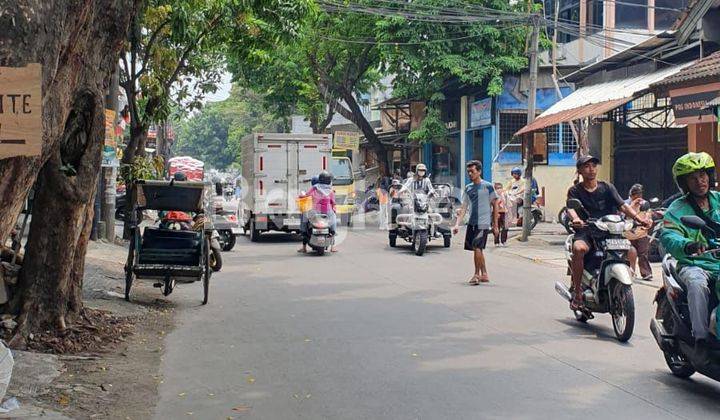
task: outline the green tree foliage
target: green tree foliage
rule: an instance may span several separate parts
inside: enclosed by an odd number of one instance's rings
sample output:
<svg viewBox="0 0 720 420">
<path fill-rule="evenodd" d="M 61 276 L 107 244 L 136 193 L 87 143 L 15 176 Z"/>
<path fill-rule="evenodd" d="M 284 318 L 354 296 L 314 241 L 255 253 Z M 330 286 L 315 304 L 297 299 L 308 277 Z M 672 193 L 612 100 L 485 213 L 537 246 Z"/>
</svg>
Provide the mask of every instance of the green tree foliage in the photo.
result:
<svg viewBox="0 0 720 420">
<path fill-rule="evenodd" d="M 308 16 L 294 42 L 255 56 L 255 60 L 233 61 L 233 55 L 229 57 L 229 68 L 240 85 L 254 89 L 263 94 L 278 114 L 286 116 L 292 113 L 302 113 L 309 121 L 314 132 L 319 133 L 326 129 L 334 114 L 338 113 L 355 124 L 382 159 L 386 159 L 383 147 L 369 122 L 362 112 L 362 104 L 358 99 L 379 82 L 382 72 L 381 49 L 372 42 L 374 29 L 381 17 L 364 14 L 334 14 L 318 11 Z M 346 43 L 343 39 L 364 39 L 369 43 Z"/>
<path fill-rule="evenodd" d="M 129 53 L 123 59 L 121 83 L 127 94 L 131 117 L 131 137 L 122 161 L 127 164 L 144 151 L 145 133 L 151 123 L 164 121 L 170 114 L 173 103 L 186 110 L 198 109 L 205 94 L 215 91 L 225 64 L 224 57 L 230 51 L 236 63 L 252 59 L 296 34 L 303 16 L 310 10 L 309 0 L 148 0 L 146 6 L 134 21 L 129 39 Z"/>
<path fill-rule="evenodd" d="M 238 166 L 240 161 L 240 141 L 245 135 L 255 132 L 282 130 L 284 123 L 282 119 L 276 117 L 262 106 L 263 98 L 259 95 L 250 91 L 233 88 L 230 97 L 224 101 L 207 104 L 197 113 L 180 122 L 174 149 L 174 155 L 188 155 L 205 162 L 208 166 L 218 169 L 225 169 Z"/>
<path fill-rule="evenodd" d="M 423 123 L 410 137 L 415 140 L 425 141 L 444 136 L 446 132 L 442 123 L 438 106 L 445 98 L 441 93 L 451 79 L 456 79 L 463 85 L 483 87 L 489 96 L 499 95 L 502 91 L 504 74 L 521 72 L 527 68 L 526 41 L 528 32 L 527 19 L 519 14 L 517 20 L 499 22 L 491 21 L 457 24 L 439 24 L 435 22 L 408 19 L 396 16 L 387 17 L 377 24 L 375 35 L 377 41 L 383 43 L 383 60 L 389 73 L 394 75 L 394 95 L 398 97 L 428 99 L 428 113 Z M 454 10 L 457 14 L 478 15 L 477 6 L 507 12 L 528 12 L 528 5 L 521 2 L 513 7 L 505 0 L 469 0 L 461 2 L 454 0 L 415 0 L 407 3 L 397 2 L 400 10 L 412 11 L 437 9 Z"/>
</svg>

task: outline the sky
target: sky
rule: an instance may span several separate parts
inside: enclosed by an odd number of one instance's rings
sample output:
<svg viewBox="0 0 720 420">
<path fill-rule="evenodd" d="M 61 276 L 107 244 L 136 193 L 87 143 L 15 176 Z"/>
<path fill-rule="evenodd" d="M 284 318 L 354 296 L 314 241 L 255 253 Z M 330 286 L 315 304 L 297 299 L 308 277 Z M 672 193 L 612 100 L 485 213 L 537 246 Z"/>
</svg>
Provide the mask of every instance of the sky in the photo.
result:
<svg viewBox="0 0 720 420">
<path fill-rule="evenodd" d="M 226 99 L 230 96 L 230 92 L 232 84 L 231 81 L 232 75 L 228 72 L 224 72 L 222 76 L 222 80 L 220 85 L 218 86 L 218 90 L 213 94 L 208 94 L 205 99 L 203 103 L 213 102 L 217 102 L 222 101 Z"/>
</svg>

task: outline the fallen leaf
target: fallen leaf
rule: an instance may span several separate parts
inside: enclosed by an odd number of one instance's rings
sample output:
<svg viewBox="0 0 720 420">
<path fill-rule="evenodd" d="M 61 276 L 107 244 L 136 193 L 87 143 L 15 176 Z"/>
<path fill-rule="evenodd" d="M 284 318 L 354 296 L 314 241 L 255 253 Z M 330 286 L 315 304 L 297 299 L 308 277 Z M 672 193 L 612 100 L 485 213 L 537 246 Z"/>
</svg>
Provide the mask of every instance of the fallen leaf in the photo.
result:
<svg viewBox="0 0 720 420">
<path fill-rule="evenodd" d="M 186 396 L 186 393 L 184 392 L 178 394 L 179 397 L 183 397 Z"/>
<path fill-rule="evenodd" d="M 250 384 L 256 383 L 255 382 L 255 378 L 251 376 L 250 375 L 247 379 L 247 383 Z"/>
<path fill-rule="evenodd" d="M 312 395 L 311 394 L 307 394 L 306 397 L 306 399 L 310 399 Z"/>
<path fill-rule="evenodd" d="M 68 406 L 70 402 L 70 401 L 69 397 L 63 394 L 61 394 L 58 398 L 58 403 L 63 406 Z"/>
<path fill-rule="evenodd" d="M 193 412 L 186 412 L 186 415 L 191 416 L 193 415 Z"/>
<path fill-rule="evenodd" d="M 245 412 L 249 411 L 251 407 L 245 404 L 240 404 L 232 409 L 233 411 L 242 413 Z"/>
<path fill-rule="evenodd" d="M 308 338 L 304 338 L 306 339 L 303 341 L 307 342 L 311 342 L 312 340 Z"/>
<path fill-rule="evenodd" d="M 208 393 L 209 398 L 210 397 L 214 397 L 215 394 L 213 393 Z"/>
<path fill-rule="evenodd" d="M 420 356 L 416 353 L 412 353 L 411 356 L 413 357 L 417 357 Z"/>
</svg>

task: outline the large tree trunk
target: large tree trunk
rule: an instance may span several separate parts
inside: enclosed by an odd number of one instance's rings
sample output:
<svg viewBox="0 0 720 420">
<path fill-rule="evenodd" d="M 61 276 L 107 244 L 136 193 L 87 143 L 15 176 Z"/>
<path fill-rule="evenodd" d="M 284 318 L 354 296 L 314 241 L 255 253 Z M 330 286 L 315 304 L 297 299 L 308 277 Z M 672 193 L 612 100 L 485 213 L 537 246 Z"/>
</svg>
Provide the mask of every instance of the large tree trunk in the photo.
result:
<svg viewBox="0 0 720 420">
<path fill-rule="evenodd" d="M 103 100 L 111 71 L 115 68 L 127 31 L 129 21 L 140 1 L 112 0 L 13 0 L 0 3 L 0 66 L 23 66 L 37 61 L 42 64 L 43 138 L 42 155 L 35 157 L 0 160 L 0 239 L 7 237 L 28 191 L 42 170 L 33 213 L 33 221 L 21 278 L 19 301 L 24 311 L 21 317 L 24 332 L 43 326 L 63 324 L 66 315 L 77 313 L 81 308 L 79 291 L 87 238 L 100 159 L 103 121 Z M 63 164 L 70 164 L 78 174 L 59 170 Z"/>
<path fill-rule="evenodd" d="M 104 135 L 104 96 L 102 91 L 80 93 L 66 124 L 65 132 L 55 153 L 47 162 L 39 175 L 26 256 L 26 263 L 21 272 L 19 291 L 22 298 L 22 307 L 18 333 L 23 333 L 42 329 L 63 328 L 82 310 L 82 282 L 85 253 L 92 223 L 93 203 L 101 159 L 102 139 Z M 62 165 L 72 165 L 78 174 L 70 176 L 61 170 Z"/>
<path fill-rule="evenodd" d="M 386 148 L 380 141 L 374 129 L 365 117 L 360 107 L 355 98 L 349 90 L 345 89 L 341 89 L 341 96 L 343 100 L 348 106 L 350 113 L 349 115 L 341 105 L 338 110 L 341 115 L 353 122 L 361 131 L 371 147 L 376 154 L 381 175 L 390 175 L 389 170 L 390 167 Z"/>
</svg>

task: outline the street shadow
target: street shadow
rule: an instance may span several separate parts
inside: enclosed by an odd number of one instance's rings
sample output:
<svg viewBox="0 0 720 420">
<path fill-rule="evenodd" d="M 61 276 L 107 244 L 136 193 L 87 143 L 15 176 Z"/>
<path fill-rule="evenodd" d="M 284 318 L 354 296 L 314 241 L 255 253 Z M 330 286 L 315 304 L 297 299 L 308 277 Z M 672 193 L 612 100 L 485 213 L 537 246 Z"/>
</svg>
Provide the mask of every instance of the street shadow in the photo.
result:
<svg viewBox="0 0 720 420">
<path fill-rule="evenodd" d="M 568 319 L 557 319 L 558 323 L 563 324 L 569 327 L 563 332 L 565 336 L 574 337 L 580 337 L 587 338 L 592 335 L 596 339 L 609 342 L 613 342 L 622 347 L 633 347 L 632 342 L 632 338 L 630 341 L 623 343 L 617 340 L 612 326 L 608 326 L 600 325 L 596 320 L 602 322 L 602 319 L 596 318 L 585 323 L 580 322 L 569 317 Z"/>
</svg>

